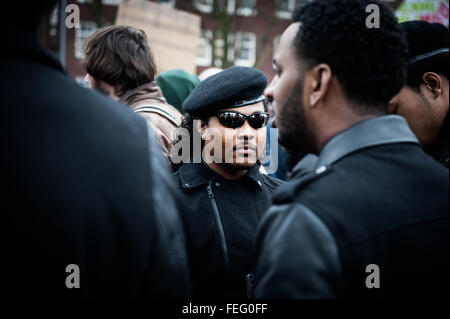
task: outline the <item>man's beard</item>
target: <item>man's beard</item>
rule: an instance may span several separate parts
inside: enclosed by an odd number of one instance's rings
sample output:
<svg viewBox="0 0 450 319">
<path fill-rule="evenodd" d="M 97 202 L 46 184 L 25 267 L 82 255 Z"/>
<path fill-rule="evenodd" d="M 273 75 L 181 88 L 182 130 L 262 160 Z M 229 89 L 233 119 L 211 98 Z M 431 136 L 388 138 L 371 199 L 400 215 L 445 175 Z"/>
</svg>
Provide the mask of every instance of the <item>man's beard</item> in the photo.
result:
<svg viewBox="0 0 450 319">
<path fill-rule="evenodd" d="M 302 97 L 303 97 L 303 89 L 304 81 L 301 77 L 293 87 L 287 99 L 281 107 L 281 111 L 282 115 L 277 118 L 277 125 L 279 129 L 279 143 L 290 153 L 315 153 L 314 142 L 314 136 L 309 128 Z"/>
</svg>

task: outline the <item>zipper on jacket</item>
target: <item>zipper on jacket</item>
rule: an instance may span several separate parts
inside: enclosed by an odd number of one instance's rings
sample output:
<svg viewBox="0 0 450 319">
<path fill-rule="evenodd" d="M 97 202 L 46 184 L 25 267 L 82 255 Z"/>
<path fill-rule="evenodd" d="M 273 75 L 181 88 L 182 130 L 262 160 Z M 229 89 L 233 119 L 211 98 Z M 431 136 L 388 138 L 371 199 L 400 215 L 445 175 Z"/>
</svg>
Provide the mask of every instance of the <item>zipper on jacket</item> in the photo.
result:
<svg viewBox="0 0 450 319">
<path fill-rule="evenodd" d="M 225 273 L 227 281 L 230 277 L 230 264 L 227 245 L 225 235 L 223 224 L 220 215 L 218 207 L 216 202 L 215 197 L 212 191 L 212 179 L 207 187 L 208 196 L 210 200 L 212 207 L 214 215 L 215 220 L 218 227 L 220 241 L 224 262 Z"/>
</svg>

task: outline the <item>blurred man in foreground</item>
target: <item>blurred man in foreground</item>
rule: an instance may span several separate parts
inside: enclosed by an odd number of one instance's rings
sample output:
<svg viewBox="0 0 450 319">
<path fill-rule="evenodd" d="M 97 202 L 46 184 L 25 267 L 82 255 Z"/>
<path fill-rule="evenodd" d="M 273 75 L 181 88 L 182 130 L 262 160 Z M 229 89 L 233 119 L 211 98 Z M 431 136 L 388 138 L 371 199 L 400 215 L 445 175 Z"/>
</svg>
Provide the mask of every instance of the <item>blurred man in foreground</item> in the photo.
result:
<svg viewBox="0 0 450 319">
<path fill-rule="evenodd" d="M 40 18 L 51 10 L 56 1 L 27 2 L 27 11 L 14 4 L 8 18 L 0 23 L 15 31 L 6 33 L 6 41 L 2 41 L 1 60 L 1 148 L 3 152 L 1 213 L 3 218 L 3 234 L 7 241 L 2 249 L 2 289 L 6 298 L 40 297 L 123 298 L 159 298 L 188 297 L 190 290 L 184 236 L 173 198 L 174 189 L 160 153 L 160 148 L 144 120 L 120 104 L 98 93 L 83 88 L 66 75 L 60 63 L 40 47 L 35 32 Z"/>
</svg>

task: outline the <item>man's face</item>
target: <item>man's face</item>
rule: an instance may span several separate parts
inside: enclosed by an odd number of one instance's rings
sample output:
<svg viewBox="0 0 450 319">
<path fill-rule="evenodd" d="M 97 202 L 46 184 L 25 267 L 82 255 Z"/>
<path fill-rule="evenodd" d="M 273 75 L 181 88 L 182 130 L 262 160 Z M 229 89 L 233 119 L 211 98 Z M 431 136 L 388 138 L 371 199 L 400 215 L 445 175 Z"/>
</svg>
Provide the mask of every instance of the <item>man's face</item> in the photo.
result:
<svg viewBox="0 0 450 319">
<path fill-rule="evenodd" d="M 205 149 L 212 150 L 214 157 L 213 162 L 220 162 L 235 168 L 251 168 L 264 154 L 266 143 L 266 126 L 258 129 L 251 127 L 247 119 L 242 126 L 234 129 L 228 128 L 221 124 L 216 116 L 209 117 L 208 125 L 202 129 L 208 129 L 203 131 L 202 135 L 205 140 Z M 265 113 L 263 101 L 259 103 L 236 108 L 222 109 L 218 113 L 225 111 L 234 111 L 245 115 L 249 115 L 257 113 Z M 206 135 L 208 131 L 214 135 L 214 139 Z M 221 149 L 221 154 L 214 153 Z"/>
<path fill-rule="evenodd" d="M 427 146 L 433 143 L 439 132 L 445 114 L 439 114 L 438 108 L 433 106 L 431 97 L 428 98 L 425 85 L 421 85 L 418 91 L 408 86 L 404 86 L 398 94 L 391 99 L 387 112 L 390 114 L 397 114 L 404 117 L 407 121 L 411 129 L 416 135 L 423 146 Z"/>
<path fill-rule="evenodd" d="M 264 96 L 265 95 L 267 99 L 268 109 L 269 114 L 271 119 L 274 118 L 275 114 L 274 115 L 273 96 L 273 87 L 275 87 L 279 79 L 277 74 L 275 74 L 275 75 L 270 83 L 266 88 L 264 92 Z"/>
<path fill-rule="evenodd" d="M 279 48 L 276 53 L 274 59 L 274 68 L 276 75 L 271 83 L 265 91 L 265 94 L 272 102 L 275 118 L 271 125 L 279 129 L 279 142 L 283 146 L 290 152 L 312 152 L 312 134 L 308 127 L 307 122 L 304 105 L 303 88 L 304 76 L 302 72 L 300 64 L 297 59 L 292 43 L 300 27 L 300 23 L 294 23 L 286 29 L 281 38 Z"/>
</svg>

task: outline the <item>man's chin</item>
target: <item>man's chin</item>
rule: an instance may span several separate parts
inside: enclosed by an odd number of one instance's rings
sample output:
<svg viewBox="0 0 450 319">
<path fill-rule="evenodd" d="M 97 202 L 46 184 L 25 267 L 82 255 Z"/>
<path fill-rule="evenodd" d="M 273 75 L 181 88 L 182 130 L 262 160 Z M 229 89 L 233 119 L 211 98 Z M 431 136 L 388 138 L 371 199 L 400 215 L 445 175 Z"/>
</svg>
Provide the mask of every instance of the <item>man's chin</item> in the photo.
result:
<svg viewBox="0 0 450 319">
<path fill-rule="evenodd" d="M 314 146 L 310 143 L 305 143 L 301 144 L 299 143 L 299 139 L 295 138 L 296 139 L 287 139 L 281 140 L 279 137 L 279 143 L 284 151 L 287 153 L 292 154 L 302 153 L 305 154 L 311 153 L 316 155 L 319 153 L 312 147 Z"/>
<path fill-rule="evenodd" d="M 233 170 L 238 170 L 249 169 L 255 165 L 257 163 L 256 162 L 251 162 L 253 161 L 249 162 L 236 162 L 224 164 L 226 165 L 230 168 L 235 169 Z"/>
<path fill-rule="evenodd" d="M 278 141 L 281 146 L 285 151 L 289 153 L 293 153 L 298 152 L 297 148 L 299 148 L 298 142 L 295 137 L 291 134 L 287 134 L 283 133 L 279 130 Z"/>
</svg>

